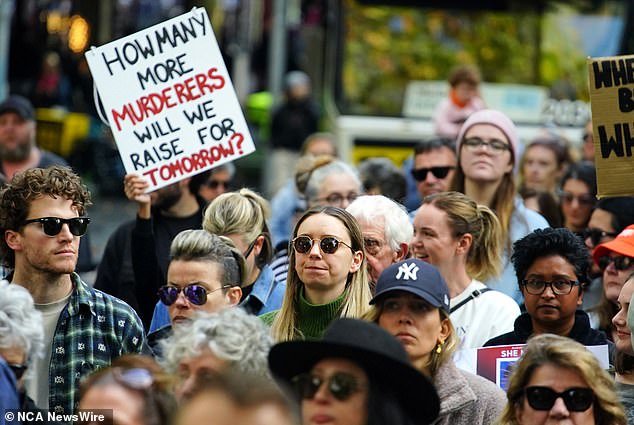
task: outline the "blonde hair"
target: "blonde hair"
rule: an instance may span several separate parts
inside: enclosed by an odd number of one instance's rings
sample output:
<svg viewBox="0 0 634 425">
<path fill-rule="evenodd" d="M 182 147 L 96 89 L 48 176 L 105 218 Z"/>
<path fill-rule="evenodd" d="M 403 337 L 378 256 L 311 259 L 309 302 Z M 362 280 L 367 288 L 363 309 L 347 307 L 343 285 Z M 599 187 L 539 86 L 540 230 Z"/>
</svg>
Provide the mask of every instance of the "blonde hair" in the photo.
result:
<svg viewBox="0 0 634 425">
<path fill-rule="evenodd" d="M 495 195 L 491 203 L 488 207 L 494 211 L 501 225 L 500 240 L 505 242 L 506 248 L 510 253 L 511 247 L 511 242 L 509 232 L 511 221 L 515 208 L 516 188 L 513 175 L 513 171 L 510 171 L 503 176 Z M 465 181 L 466 177 L 460 163 L 460 152 L 458 152 L 458 164 L 449 188 L 452 191 L 456 191 L 461 193 L 465 193 Z M 513 155 L 513 150 L 511 150 L 511 159 L 514 164 L 515 159 Z M 461 147 L 465 144 L 461 144 Z"/>
<path fill-rule="evenodd" d="M 266 220 L 270 215 L 270 208 L 268 201 L 254 191 L 244 188 L 234 192 L 229 192 L 222 194 L 213 200 L 207 207 L 205 211 L 202 226 L 204 230 L 214 234 L 227 236 L 233 234 L 240 234 L 246 244 L 253 242 L 260 235 L 265 236 L 265 242 L 261 251 L 257 258 L 257 264 L 259 268 L 271 261 L 273 250 Z"/>
<path fill-rule="evenodd" d="M 432 379 L 441 366 L 447 362 L 452 360 L 453 355 L 457 349 L 460 342 L 450 318 L 447 312 L 439 308 L 435 308 L 438 310 L 441 322 L 445 320 L 448 320 L 449 332 L 447 338 L 441 346 L 441 352 L 438 353 L 435 346 L 430 355 L 426 368 L 428 366 Z M 383 302 L 387 297 L 380 297 L 361 318 L 363 319 L 378 324 L 379 324 L 379 319 L 382 313 Z"/>
<path fill-rule="evenodd" d="M 298 327 L 298 318 L 297 314 L 301 291 L 304 283 L 300 280 L 295 268 L 296 260 L 295 250 L 289 247 L 289 265 L 286 289 L 282 306 L 272 324 L 271 329 L 275 341 L 286 341 L 304 338 Z M 348 275 L 345 292 L 345 298 L 340 313 L 340 317 L 360 318 L 368 307 L 371 296 L 365 256 L 358 270 Z M 355 219 L 349 213 L 342 209 L 329 206 L 320 206 L 309 209 L 298 221 L 294 228 L 291 240 L 295 238 L 301 224 L 309 217 L 319 214 L 325 214 L 340 220 L 348 230 L 351 240 L 352 251 L 363 251 L 364 245 L 362 233 Z"/>
<path fill-rule="evenodd" d="M 491 209 L 483 205 L 479 205 L 468 196 L 458 192 L 445 192 L 426 196 L 422 204 L 430 204 L 446 213 L 448 225 L 452 229 L 454 238 L 458 238 L 465 234 L 471 234 L 473 238 L 472 243 L 467 255 L 466 268 L 468 275 L 480 281 L 485 281 L 490 278 L 499 276 L 501 269 L 500 259 L 502 248 L 502 230 L 500 222 Z"/>
<path fill-rule="evenodd" d="M 521 358 L 516 364 L 510 377 L 507 393 L 507 404 L 498 422 L 499 425 L 519 425 L 515 413 L 517 408 L 522 408 L 524 399 L 524 390 L 534 372 L 540 367 L 548 364 L 567 369 L 572 371 L 579 375 L 595 393 L 594 408 L 594 416 L 596 425 L 623 425 L 627 423 L 623 409 L 611 378 L 601 367 L 594 355 L 579 343 L 569 338 L 551 334 L 541 334 L 529 339 Z"/>
</svg>

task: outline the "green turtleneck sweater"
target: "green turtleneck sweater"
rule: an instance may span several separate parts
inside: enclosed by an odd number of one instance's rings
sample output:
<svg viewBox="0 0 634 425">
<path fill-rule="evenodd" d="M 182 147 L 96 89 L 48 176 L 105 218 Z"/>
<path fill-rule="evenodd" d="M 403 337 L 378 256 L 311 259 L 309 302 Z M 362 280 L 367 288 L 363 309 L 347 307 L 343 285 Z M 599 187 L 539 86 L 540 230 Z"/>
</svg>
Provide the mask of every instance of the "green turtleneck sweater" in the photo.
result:
<svg viewBox="0 0 634 425">
<path fill-rule="evenodd" d="M 330 323 L 339 316 L 347 292 L 345 291 L 336 299 L 330 303 L 319 305 L 312 304 L 304 298 L 303 289 L 300 292 L 298 308 L 298 320 L 297 327 L 303 336 L 303 339 L 319 339 Z M 280 310 L 275 310 L 258 316 L 270 327 Z"/>
</svg>

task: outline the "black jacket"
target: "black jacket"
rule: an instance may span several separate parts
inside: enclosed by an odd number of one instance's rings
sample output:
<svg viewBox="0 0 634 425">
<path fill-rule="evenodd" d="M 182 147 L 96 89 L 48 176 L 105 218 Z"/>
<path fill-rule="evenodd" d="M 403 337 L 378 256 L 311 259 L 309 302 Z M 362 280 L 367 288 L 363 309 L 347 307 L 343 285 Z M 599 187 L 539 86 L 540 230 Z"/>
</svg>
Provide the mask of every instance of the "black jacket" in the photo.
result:
<svg viewBox="0 0 634 425">
<path fill-rule="evenodd" d="M 613 363 L 614 355 L 614 344 L 608 340 L 604 332 L 599 330 L 593 329 L 590 325 L 589 317 L 585 311 L 581 310 L 576 310 L 575 315 L 575 322 L 571 331 L 568 337 L 586 346 L 599 345 L 608 345 L 609 355 L 611 364 Z M 531 317 L 528 313 L 523 313 L 514 321 L 514 330 L 505 334 L 500 335 L 491 339 L 484 344 L 484 346 L 509 345 L 516 344 L 525 344 L 527 340 L 533 333 Z"/>
</svg>

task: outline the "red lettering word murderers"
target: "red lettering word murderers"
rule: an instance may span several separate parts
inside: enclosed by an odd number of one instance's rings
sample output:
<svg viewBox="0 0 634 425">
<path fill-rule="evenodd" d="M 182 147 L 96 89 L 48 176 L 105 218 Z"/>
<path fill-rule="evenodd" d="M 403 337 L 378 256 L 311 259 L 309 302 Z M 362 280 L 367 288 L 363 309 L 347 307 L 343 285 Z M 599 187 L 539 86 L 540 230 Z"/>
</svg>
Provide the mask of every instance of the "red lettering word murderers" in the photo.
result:
<svg viewBox="0 0 634 425">
<path fill-rule="evenodd" d="M 121 131 L 121 123 L 127 120 L 134 125 L 143 121 L 147 118 L 151 117 L 160 113 L 165 109 L 171 108 L 181 104 L 193 101 L 208 93 L 212 93 L 216 90 L 223 88 L 225 84 L 225 80 L 223 76 L 218 74 L 218 69 L 214 67 L 210 69 L 205 73 L 200 73 L 195 75 L 164 89 L 158 93 L 152 93 L 124 105 L 121 110 L 112 109 L 111 113 L 118 131 Z"/>
<path fill-rule="evenodd" d="M 221 159 L 233 156 L 237 153 L 240 156 L 243 152 L 241 146 L 244 140 L 244 136 L 240 133 L 233 133 L 224 146 L 221 144 L 206 148 L 199 151 L 188 156 L 182 157 L 165 165 L 151 169 L 143 173 L 144 176 L 149 177 L 153 185 L 157 185 L 157 181 L 168 181 L 180 176 L 187 175 L 198 170 L 209 168 L 215 163 Z"/>
</svg>

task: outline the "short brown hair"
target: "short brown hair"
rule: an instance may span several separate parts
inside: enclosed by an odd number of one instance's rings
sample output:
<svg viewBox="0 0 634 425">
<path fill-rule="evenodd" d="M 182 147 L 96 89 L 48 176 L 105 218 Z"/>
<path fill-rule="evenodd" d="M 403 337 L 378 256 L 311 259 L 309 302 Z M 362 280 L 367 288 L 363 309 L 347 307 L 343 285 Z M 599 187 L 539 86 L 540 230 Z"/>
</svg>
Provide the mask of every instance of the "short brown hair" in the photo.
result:
<svg viewBox="0 0 634 425">
<path fill-rule="evenodd" d="M 464 82 L 473 86 L 478 86 L 481 81 L 481 76 L 479 70 L 475 66 L 469 65 L 459 65 L 452 70 L 449 76 L 448 81 L 451 87 L 454 87 L 460 83 Z"/>
<path fill-rule="evenodd" d="M 44 196 L 60 197 L 72 201 L 72 205 L 76 208 L 80 216 L 86 215 L 86 206 L 91 205 L 91 196 L 87 188 L 81 181 L 80 177 L 68 167 L 55 165 L 45 169 L 39 168 L 32 168 L 16 174 L 11 181 L 0 190 L 0 231 L 3 235 L 8 230 L 16 231 L 21 228 L 29 213 L 31 202 Z M 14 266 L 15 258 L 13 250 L 8 247 L 3 236 L 0 245 L 0 255 L 4 263 L 10 267 Z"/>
</svg>

